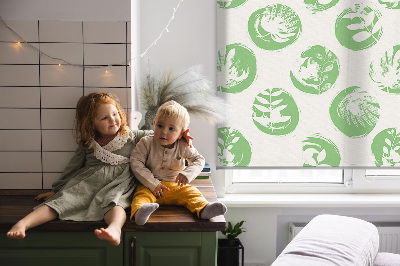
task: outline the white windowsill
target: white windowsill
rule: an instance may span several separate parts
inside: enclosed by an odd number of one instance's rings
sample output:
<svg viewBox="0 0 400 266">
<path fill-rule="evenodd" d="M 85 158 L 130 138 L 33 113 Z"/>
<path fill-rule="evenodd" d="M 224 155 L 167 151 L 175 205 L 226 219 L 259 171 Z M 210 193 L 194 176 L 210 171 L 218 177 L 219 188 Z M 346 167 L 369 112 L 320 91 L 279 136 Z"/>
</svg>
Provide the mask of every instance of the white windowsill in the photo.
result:
<svg viewBox="0 0 400 266">
<path fill-rule="evenodd" d="M 225 194 L 225 197 L 218 199 L 227 205 L 227 207 L 400 207 L 400 194 Z"/>
</svg>

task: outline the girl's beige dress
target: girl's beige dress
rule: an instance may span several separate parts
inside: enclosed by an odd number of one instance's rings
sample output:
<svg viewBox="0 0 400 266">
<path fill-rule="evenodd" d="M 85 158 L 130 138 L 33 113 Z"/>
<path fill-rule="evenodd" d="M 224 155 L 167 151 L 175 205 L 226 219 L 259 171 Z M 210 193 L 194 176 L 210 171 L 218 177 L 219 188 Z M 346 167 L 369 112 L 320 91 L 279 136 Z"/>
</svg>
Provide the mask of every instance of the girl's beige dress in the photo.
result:
<svg viewBox="0 0 400 266">
<path fill-rule="evenodd" d="M 152 133 L 148 131 L 129 131 L 124 135 L 119 135 L 106 145 L 102 147 L 94 140 L 88 149 L 78 148 L 65 169 L 60 179 L 53 184 L 53 190 L 57 193 L 48 200 L 35 207 L 35 209 L 45 204 L 55 210 L 59 215 L 59 219 L 65 220 L 84 221 L 95 221 L 104 219 L 104 214 L 117 205 L 126 208 L 130 206 L 132 193 L 136 185 L 136 179 L 130 169 L 129 158 L 133 149 L 142 136 Z"/>
</svg>

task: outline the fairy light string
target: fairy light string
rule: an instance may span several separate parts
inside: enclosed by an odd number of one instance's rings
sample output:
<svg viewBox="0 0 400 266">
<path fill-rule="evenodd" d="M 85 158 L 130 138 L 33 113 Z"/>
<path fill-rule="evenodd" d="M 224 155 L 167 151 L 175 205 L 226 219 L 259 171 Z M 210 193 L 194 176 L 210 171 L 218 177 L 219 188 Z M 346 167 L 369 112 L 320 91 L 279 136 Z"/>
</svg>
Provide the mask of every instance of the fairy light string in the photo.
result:
<svg viewBox="0 0 400 266">
<path fill-rule="evenodd" d="M 91 66 L 79 64 L 75 64 L 70 62 L 62 58 L 52 56 L 42 51 L 38 48 L 29 43 L 6 23 L 0 14 L 0 24 L 7 28 L 10 31 L 20 39 L 16 43 L 20 46 L 22 42 L 30 48 L 38 52 L 40 56 L 44 56 L 48 58 L 62 62 L 58 64 L 58 66 L 65 65 L 82 68 L 105 68 L 113 66 L 130 65 L 132 61 L 143 57 L 151 48 L 155 46 L 162 37 L 165 32 L 169 33 L 169 26 L 174 19 L 175 19 L 175 15 L 179 8 L 181 4 L 184 0 L 180 0 L 176 7 L 173 8 L 173 12 L 171 17 L 167 24 L 156 39 L 138 56 L 132 58 L 123 62 L 104 65 L 105 66 Z"/>
<path fill-rule="evenodd" d="M 175 8 L 173 8 L 174 11 L 171 17 L 166 26 L 160 33 L 157 39 L 154 40 L 150 45 L 140 56 L 141 57 L 143 57 L 147 52 L 150 49 L 157 44 L 158 40 L 161 39 L 162 35 L 166 32 L 169 32 L 169 30 L 168 28 L 171 22 L 174 20 L 175 16 L 176 13 L 180 5 L 184 0 L 181 0 Z"/>
<path fill-rule="evenodd" d="M 29 43 L 21 36 L 9 26 L 6 23 L 0 15 L 0 23 L 18 37 L 20 41 L 17 42 L 17 45 L 20 46 L 22 42 L 30 48 L 38 52 L 40 56 L 44 56 L 51 59 L 63 62 L 64 63 L 59 63 L 58 66 L 65 65 L 74 66 L 72 67 L 89 68 L 97 68 L 108 67 L 106 66 L 89 66 L 78 64 L 74 64 L 67 61 L 65 59 L 52 56 L 42 51 L 38 48 Z M 128 61 L 124 62 L 127 63 L 127 62 Z"/>
</svg>

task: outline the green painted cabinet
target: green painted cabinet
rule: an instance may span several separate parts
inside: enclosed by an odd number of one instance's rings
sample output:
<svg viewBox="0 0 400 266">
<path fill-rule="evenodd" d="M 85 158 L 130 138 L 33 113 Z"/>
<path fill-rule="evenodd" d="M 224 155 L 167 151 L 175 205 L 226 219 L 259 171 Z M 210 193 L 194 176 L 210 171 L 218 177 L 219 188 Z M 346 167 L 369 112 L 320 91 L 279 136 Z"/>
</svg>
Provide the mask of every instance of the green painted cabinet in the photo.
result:
<svg viewBox="0 0 400 266">
<path fill-rule="evenodd" d="M 51 266 L 55 265 L 60 266 L 116 266 L 123 265 L 123 250 L 122 246 L 114 247 L 103 241 L 99 241 L 92 232 L 28 232 L 27 237 L 21 240 L 15 240 L 6 238 L 5 233 L 0 236 L 0 265 L 9 266 Z"/>
<path fill-rule="evenodd" d="M 20 241 L 6 238 L 4 233 L 0 237 L 0 265 L 9 266 L 130 266 L 164 266 L 168 265 L 181 266 L 215 266 L 217 255 L 217 232 L 124 232 L 121 244 L 117 247 L 111 246 L 106 242 L 98 240 L 92 232 L 28 232 L 28 236 Z"/>
<path fill-rule="evenodd" d="M 216 265 L 217 251 L 217 232 L 125 232 L 124 237 L 124 251 L 125 257 L 124 266 L 163 266 L 167 265 L 182 266 L 212 266 Z"/>
<path fill-rule="evenodd" d="M 40 190 L 14 191 L 0 189 L 0 266 L 133 266 L 217 266 L 217 232 L 225 229 L 225 220 L 223 216 L 216 217 L 209 221 L 200 219 L 181 206 L 162 206 L 153 213 L 145 226 L 139 226 L 129 220 L 124 224 L 121 244 L 117 247 L 111 246 L 105 241 L 100 241 L 93 233 L 94 229 L 106 226 L 105 221 L 89 222 L 77 222 L 58 220 L 50 222 L 28 231 L 26 238 L 20 240 L 8 239 L 5 234 L 13 225 L 31 211 L 38 203 L 33 198 L 44 191 Z M 204 179 L 195 179 L 191 184 L 197 187 L 210 202 L 215 202 L 217 198 L 210 178 Z"/>
</svg>

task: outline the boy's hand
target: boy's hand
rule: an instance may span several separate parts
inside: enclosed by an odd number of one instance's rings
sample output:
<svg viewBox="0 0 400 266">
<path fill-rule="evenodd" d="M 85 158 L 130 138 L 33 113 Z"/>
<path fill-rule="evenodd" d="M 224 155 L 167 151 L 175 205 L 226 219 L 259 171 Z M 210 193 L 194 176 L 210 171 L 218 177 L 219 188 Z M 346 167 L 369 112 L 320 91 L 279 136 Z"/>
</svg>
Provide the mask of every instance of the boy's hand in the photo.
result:
<svg viewBox="0 0 400 266">
<path fill-rule="evenodd" d="M 169 191 L 170 189 L 164 185 L 160 183 L 154 190 L 153 192 L 152 190 L 153 195 L 157 198 L 163 197 L 163 190 Z"/>
<path fill-rule="evenodd" d="M 179 174 L 176 178 L 175 182 L 181 187 L 186 185 L 187 183 L 188 185 L 188 181 L 187 177 L 182 174 Z"/>
<path fill-rule="evenodd" d="M 187 142 L 189 147 L 191 148 L 193 147 L 192 143 L 193 137 L 189 135 L 189 133 L 190 129 L 188 129 L 184 131 L 182 136 L 183 136 L 186 141 Z"/>
<path fill-rule="evenodd" d="M 54 191 L 50 191 L 50 192 L 43 193 L 38 195 L 38 196 L 35 197 L 35 200 L 39 200 L 41 199 L 46 200 L 52 197 L 55 193 Z"/>
</svg>

